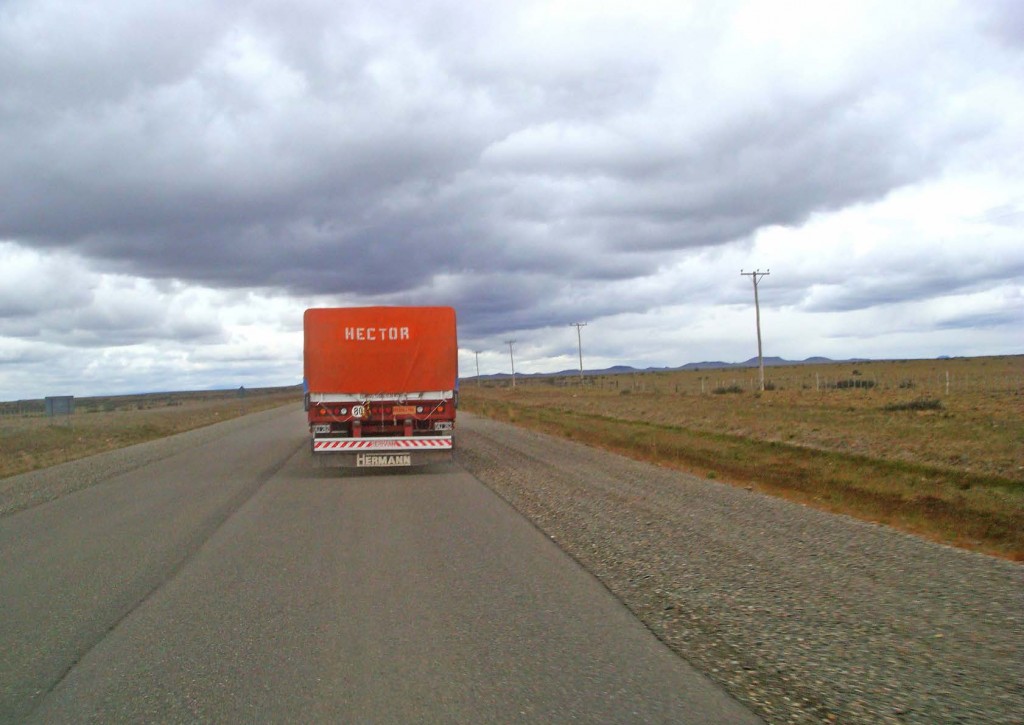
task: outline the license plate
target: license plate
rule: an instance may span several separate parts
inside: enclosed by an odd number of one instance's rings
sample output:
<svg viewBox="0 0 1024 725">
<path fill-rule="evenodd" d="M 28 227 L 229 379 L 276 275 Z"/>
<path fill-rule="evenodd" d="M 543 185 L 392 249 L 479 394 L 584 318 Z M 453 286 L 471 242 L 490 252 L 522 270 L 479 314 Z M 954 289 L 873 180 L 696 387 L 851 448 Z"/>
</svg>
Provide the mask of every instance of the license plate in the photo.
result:
<svg viewBox="0 0 1024 725">
<path fill-rule="evenodd" d="M 361 453 L 357 455 L 356 463 L 357 467 L 388 467 L 411 466 L 411 454 L 381 454 Z"/>
<path fill-rule="evenodd" d="M 400 415 L 416 415 L 416 406 L 393 406 L 393 414 L 397 416 Z"/>
<path fill-rule="evenodd" d="M 316 434 L 323 434 L 330 433 L 330 424 L 315 424 L 313 427 L 313 432 Z"/>
</svg>

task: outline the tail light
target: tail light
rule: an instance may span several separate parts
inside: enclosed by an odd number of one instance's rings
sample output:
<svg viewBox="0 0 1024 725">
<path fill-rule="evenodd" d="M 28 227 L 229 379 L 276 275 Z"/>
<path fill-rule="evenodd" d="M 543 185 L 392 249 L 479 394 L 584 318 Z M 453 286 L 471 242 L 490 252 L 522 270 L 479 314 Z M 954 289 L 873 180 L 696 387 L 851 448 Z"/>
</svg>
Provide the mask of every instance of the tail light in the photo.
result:
<svg viewBox="0 0 1024 725">
<path fill-rule="evenodd" d="M 349 411 L 347 407 L 343 406 L 329 407 L 320 403 L 315 409 L 316 414 L 320 416 L 343 416 L 347 415 Z"/>
</svg>

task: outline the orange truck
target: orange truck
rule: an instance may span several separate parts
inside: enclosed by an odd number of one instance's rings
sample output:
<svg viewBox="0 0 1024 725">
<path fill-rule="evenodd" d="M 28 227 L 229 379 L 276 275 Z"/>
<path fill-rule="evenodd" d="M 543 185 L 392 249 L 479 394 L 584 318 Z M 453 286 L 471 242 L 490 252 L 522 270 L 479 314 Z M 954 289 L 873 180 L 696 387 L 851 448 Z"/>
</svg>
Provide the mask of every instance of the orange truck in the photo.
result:
<svg viewBox="0 0 1024 725">
<path fill-rule="evenodd" d="M 311 308 L 304 313 L 304 372 L 305 398 L 313 456 L 323 462 L 346 467 L 385 467 L 418 465 L 452 459 L 457 397 L 458 357 L 455 309 L 448 307 L 362 307 L 358 308 Z"/>
</svg>

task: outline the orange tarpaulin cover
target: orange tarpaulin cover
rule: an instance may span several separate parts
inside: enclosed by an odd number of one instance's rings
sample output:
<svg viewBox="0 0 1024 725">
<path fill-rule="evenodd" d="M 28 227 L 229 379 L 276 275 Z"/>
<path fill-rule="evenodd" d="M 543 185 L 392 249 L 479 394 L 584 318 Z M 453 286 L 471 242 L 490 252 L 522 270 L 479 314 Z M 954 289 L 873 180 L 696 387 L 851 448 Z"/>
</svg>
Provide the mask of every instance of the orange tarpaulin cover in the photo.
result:
<svg viewBox="0 0 1024 725">
<path fill-rule="evenodd" d="M 456 384 L 458 355 L 455 310 L 450 307 L 365 307 L 361 308 L 314 308 L 306 310 L 304 316 L 304 372 L 309 391 L 313 393 L 404 393 L 453 390 Z"/>
</svg>

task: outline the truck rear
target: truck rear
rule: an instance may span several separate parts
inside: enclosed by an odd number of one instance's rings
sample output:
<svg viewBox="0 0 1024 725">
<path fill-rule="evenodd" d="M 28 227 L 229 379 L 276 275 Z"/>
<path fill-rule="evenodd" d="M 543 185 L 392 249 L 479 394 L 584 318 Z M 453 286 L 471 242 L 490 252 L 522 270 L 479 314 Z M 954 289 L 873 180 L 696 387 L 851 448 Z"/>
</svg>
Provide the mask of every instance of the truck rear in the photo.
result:
<svg viewBox="0 0 1024 725">
<path fill-rule="evenodd" d="M 380 467 L 411 466 L 452 459 L 457 395 L 457 343 L 455 309 L 448 307 L 364 307 L 360 308 L 315 308 L 306 310 L 304 317 L 304 370 L 312 455 L 323 463 L 349 467 Z"/>
</svg>

